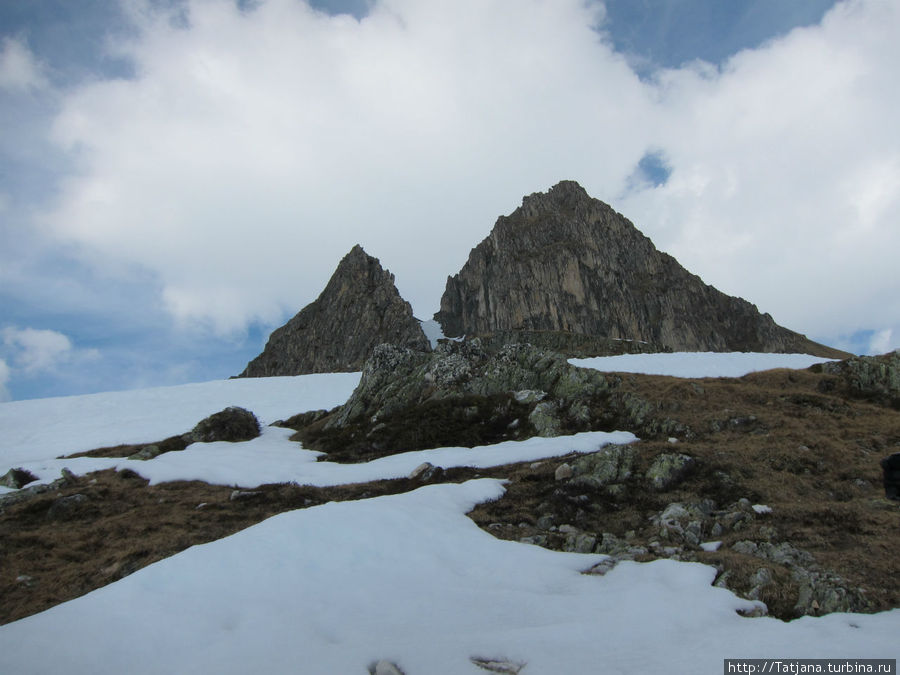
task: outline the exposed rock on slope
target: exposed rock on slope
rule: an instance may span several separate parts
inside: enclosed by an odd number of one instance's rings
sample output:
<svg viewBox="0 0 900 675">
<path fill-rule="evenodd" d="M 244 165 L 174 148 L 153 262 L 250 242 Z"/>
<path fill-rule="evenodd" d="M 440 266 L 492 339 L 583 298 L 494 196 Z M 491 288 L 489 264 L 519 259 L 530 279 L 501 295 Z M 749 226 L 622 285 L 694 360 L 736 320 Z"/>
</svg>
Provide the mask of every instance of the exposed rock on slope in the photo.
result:
<svg viewBox="0 0 900 675">
<path fill-rule="evenodd" d="M 531 194 L 510 216 L 499 218 L 489 236 L 473 249 L 461 272 L 448 279 L 440 310 L 435 316 L 447 336 L 472 335 L 512 330 L 559 331 L 598 337 L 643 340 L 662 349 L 694 351 L 736 351 L 797 352 L 842 358 L 848 355 L 810 341 L 806 337 L 777 325 L 769 314 L 760 314 L 755 306 L 742 299 L 723 294 L 683 268 L 673 257 L 661 252 L 626 219 L 604 203 L 591 197 L 575 182 L 563 181 L 546 193 Z"/>
<path fill-rule="evenodd" d="M 293 375 L 322 372 L 346 372 L 359 370 L 374 347 L 381 343 L 391 343 L 427 352 L 431 349 L 418 321 L 413 317 L 411 307 L 398 293 L 391 273 L 383 269 L 377 259 L 368 255 L 358 244 L 343 258 L 320 296 L 272 334 L 263 352 L 250 362 L 239 377 L 259 377 Z"/>
<path fill-rule="evenodd" d="M 377 346 L 364 367 L 359 385 L 345 404 L 329 412 L 321 411 L 300 414 L 279 424 L 299 431 L 294 440 L 301 440 L 305 446 L 326 452 L 330 461 L 363 461 L 398 452 L 443 446 L 473 446 L 534 436 L 553 436 L 580 431 L 625 429 L 637 431 L 644 437 L 688 432 L 661 414 L 653 414 L 643 399 L 618 391 L 620 377 L 570 365 L 561 355 L 526 344 L 508 344 L 496 351 L 489 350 L 478 339 L 441 342 L 432 353 L 426 354 L 386 344 Z"/>
<path fill-rule="evenodd" d="M 843 387 L 849 396 L 865 399 L 900 410 L 900 351 L 895 351 L 879 356 L 861 356 L 838 362 L 821 364 L 817 369 L 825 373 L 841 376 Z M 836 383 L 828 383 L 825 387 L 835 388 Z"/>
</svg>

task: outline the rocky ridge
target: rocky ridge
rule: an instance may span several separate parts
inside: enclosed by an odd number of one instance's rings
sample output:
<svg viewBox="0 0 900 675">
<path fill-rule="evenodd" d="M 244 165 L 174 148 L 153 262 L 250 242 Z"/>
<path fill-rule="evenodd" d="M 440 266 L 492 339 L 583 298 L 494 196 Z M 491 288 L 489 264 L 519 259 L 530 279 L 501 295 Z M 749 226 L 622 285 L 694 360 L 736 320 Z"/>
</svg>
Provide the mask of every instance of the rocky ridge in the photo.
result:
<svg viewBox="0 0 900 675">
<path fill-rule="evenodd" d="M 430 351 L 430 345 L 412 311 L 411 306 L 400 295 L 394 283 L 394 276 L 383 268 L 377 259 L 365 253 L 361 246 L 356 245 L 341 261 L 321 294 L 284 325 L 273 331 L 262 353 L 251 361 L 238 377 L 264 377 L 326 372 L 350 372 L 359 370 L 374 347 L 381 343 L 391 343 L 422 351 Z"/>
<path fill-rule="evenodd" d="M 624 217 L 602 202 L 592 198 L 574 181 L 562 181 L 547 192 L 529 195 L 513 213 L 499 218 L 489 236 L 473 249 L 460 272 L 449 278 L 436 317 L 446 336 L 477 335 L 502 331 L 559 331 L 570 334 L 644 341 L 662 350 L 792 352 L 843 358 L 848 355 L 810 341 L 806 337 L 777 325 L 769 314 L 760 314 L 755 306 L 742 299 L 723 294 L 683 268 L 673 257 L 661 252 Z"/>
</svg>

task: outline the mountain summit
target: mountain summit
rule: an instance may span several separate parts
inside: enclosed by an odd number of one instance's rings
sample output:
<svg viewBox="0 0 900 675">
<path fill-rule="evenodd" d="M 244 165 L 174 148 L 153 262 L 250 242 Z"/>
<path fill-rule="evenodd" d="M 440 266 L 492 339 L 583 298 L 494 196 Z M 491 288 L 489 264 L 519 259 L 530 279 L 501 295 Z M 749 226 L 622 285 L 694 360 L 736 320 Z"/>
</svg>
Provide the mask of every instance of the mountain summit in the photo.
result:
<svg viewBox="0 0 900 675">
<path fill-rule="evenodd" d="M 512 331 L 551 331 L 649 342 L 659 348 L 680 351 L 739 351 L 808 353 L 828 357 L 847 356 L 776 324 L 770 315 L 760 313 L 752 303 L 722 293 L 683 268 L 672 256 L 659 251 L 631 222 L 600 200 L 594 199 L 575 181 L 562 181 L 545 193 L 531 194 L 511 215 L 499 217 L 489 236 L 473 249 L 461 271 L 448 279 L 436 318 L 446 336 L 475 335 Z"/>
<path fill-rule="evenodd" d="M 413 316 L 411 306 L 400 295 L 395 285 L 393 274 L 382 268 L 379 260 L 368 254 L 357 244 L 341 261 L 320 296 L 281 327 L 273 331 L 263 352 L 249 363 L 239 377 L 262 377 L 327 372 L 346 372 L 360 370 L 375 345 L 386 342 L 423 351 L 430 351 L 430 346 L 418 322 Z"/>
</svg>

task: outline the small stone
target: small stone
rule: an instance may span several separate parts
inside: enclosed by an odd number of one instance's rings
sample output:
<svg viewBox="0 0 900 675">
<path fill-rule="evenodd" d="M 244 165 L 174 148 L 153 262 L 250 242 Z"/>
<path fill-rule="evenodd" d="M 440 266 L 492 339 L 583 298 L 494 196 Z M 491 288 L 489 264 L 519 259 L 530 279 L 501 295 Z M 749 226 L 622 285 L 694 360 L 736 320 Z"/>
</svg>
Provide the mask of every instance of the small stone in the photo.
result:
<svg viewBox="0 0 900 675">
<path fill-rule="evenodd" d="M 771 526 L 763 526 L 759 528 L 759 532 L 761 537 L 767 540 L 771 540 L 777 537 L 777 531 L 775 527 Z"/>
<path fill-rule="evenodd" d="M 737 552 L 748 555 L 757 556 L 759 555 L 757 544 L 748 540 L 741 540 L 732 545 L 732 549 Z"/>
<path fill-rule="evenodd" d="M 619 560 L 614 557 L 608 557 L 594 565 L 585 572 L 586 574 L 602 576 L 606 574 L 618 564 Z"/>
<path fill-rule="evenodd" d="M 766 605 L 763 603 L 756 603 L 752 608 L 742 608 L 737 610 L 737 613 L 741 616 L 747 618 L 758 618 L 768 616 L 768 611 Z"/>
<path fill-rule="evenodd" d="M 765 588 L 773 583 L 774 579 L 770 568 L 759 568 L 755 574 L 750 577 L 751 588 L 748 592 L 747 596 L 751 599 L 755 600 L 759 600 Z"/>
<path fill-rule="evenodd" d="M 557 481 L 563 480 L 567 480 L 573 476 L 574 472 L 571 466 L 567 463 L 562 463 L 556 470 L 554 476 Z"/>
<path fill-rule="evenodd" d="M 230 501 L 243 501 L 255 499 L 261 497 L 264 493 L 261 491 L 257 491 L 241 490 L 237 489 L 232 491 L 230 495 Z"/>
<path fill-rule="evenodd" d="M 375 663 L 371 664 L 368 668 L 370 675 L 405 675 L 396 663 L 382 659 Z"/>
<path fill-rule="evenodd" d="M 683 454 L 663 453 L 654 460 L 647 472 L 646 476 L 655 490 L 662 491 L 667 490 L 682 482 L 694 467 L 696 462 L 691 456 Z"/>
<path fill-rule="evenodd" d="M 475 665 L 480 668 L 487 671 L 499 673 L 504 673 L 514 675 L 518 674 L 526 665 L 524 662 L 517 662 L 502 658 L 494 658 L 470 657 L 470 661 Z"/>
<path fill-rule="evenodd" d="M 549 401 L 545 401 L 537 404 L 529 415 L 528 419 L 537 432 L 539 436 L 546 437 L 552 437 L 560 435 L 561 431 L 561 423 L 558 413 L 558 406 L 553 402 Z"/>
<path fill-rule="evenodd" d="M 420 479 L 423 475 L 430 471 L 434 469 L 434 467 L 431 463 L 427 462 L 423 462 L 411 471 L 408 477 L 411 480 L 416 480 Z"/>
<path fill-rule="evenodd" d="M 0 478 L 0 486 L 2 486 L 14 489 L 19 489 L 31 482 L 35 481 L 39 478 L 27 470 L 20 468 L 13 468 Z"/>
<path fill-rule="evenodd" d="M 597 539 L 595 536 L 585 533 L 574 535 L 574 540 L 572 548 L 573 551 L 579 553 L 592 553 L 597 543 Z"/>
<path fill-rule="evenodd" d="M 128 459 L 146 461 L 154 458 L 163 453 L 162 452 L 158 445 L 152 444 L 143 447 L 137 452 L 128 457 Z"/>
<path fill-rule="evenodd" d="M 539 390 L 521 390 L 514 393 L 514 397 L 517 402 L 527 404 L 540 402 L 547 396 L 546 392 Z"/>
<path fill-rule="evenodd" d="M 546 535 L 542 535 L 538 534 L 519 538 L 518 542 L 522 543 L 540 546 L 546 546 L 548 543 L 548 538 Z"/>
<path fill-rule="evenodd" d="M 548 530 L 553 526 L 553 516 L 549 514 L 546 514 L 539 517 L 536 523 L 537 527 L 541 529 Z"/>
</svg>

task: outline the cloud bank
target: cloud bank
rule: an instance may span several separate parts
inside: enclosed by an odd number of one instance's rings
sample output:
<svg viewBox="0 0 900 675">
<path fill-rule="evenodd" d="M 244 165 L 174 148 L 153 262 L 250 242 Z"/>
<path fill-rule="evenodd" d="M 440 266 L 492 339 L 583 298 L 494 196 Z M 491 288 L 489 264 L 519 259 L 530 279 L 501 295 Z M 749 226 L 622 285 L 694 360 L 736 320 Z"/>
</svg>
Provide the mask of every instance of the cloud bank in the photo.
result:
<svg viewBox="0 0 900 675">
<path fill-rule="evenodd" d="M 117 55 L 133 63 L 134 78 L 85 82 L 62 92 L 51 136 L 74 164 L 52 205 L 40 217 L 44 236 L 73 247 L 88 265 L 122 274 L 138 268 L 155 279 L 167 313 L 186 324 L 203 324 L 223 333 L 242 330 L 250 322 L 276 323 L 315 298 L 342 255 L 359 242 L 395 274 L 401 292 L 422 319 L 436 311 L 446 276 L 456 272 L 499 215 L 513 211 L 523 196 L 570 177 L 629 217 L 642 231 L 708 283 L 752 301 L 782 324 L 818 338 L 869 329 L 890 337 L 900 335 L 900 279 L 894 263 L 900 240 L 900 130 L 891 117 L 900 103 L 895 71 L 900 59 L 900 8 L 894 3 L 854 0 L 837 5 L 818 26 L 798 30 L 753 50 L 742 51 L 720 67 L 697 62 L 640 80 L 605 37 L 603 5 L 573 0 L 462 0 L 453 3 L 380 0 L 363 20 L 323 14 L 296 0 L 262 0 L 245 9 L 225 0 L 191 0 L 175 15 L 144 4 L 130 13 L 135 32 L 114 44 Z M 634 180 L 647 156 L 669 172 L 662 180 Z"/>
</svg>

